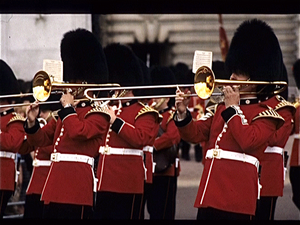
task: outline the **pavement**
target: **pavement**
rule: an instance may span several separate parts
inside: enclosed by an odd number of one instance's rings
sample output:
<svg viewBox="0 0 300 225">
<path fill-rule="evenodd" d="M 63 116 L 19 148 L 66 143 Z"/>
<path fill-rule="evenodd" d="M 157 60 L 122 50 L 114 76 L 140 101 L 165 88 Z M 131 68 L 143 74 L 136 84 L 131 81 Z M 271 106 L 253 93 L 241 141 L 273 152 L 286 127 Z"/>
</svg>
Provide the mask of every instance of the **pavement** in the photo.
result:
<svg viewBox="0 0 300 225">
<path fill-rule="evenodd" d="M 203 164 L 195 161 L 193 144 L 190 150 L 190 161 L 180 159 L 181 169 L 180 175 L 178 178 L 178 183 L 176 201 L 176 209 L 175 220 L 196 220 L 197 210 L 193 205 L 197 194 L 199 184 L 203 169 Z M 289 172 L 287 172 L 284 189 L 283 196 L 278 198 L 275 211 L 275 220 L 294 220 L 292 221 L 300 220 L 300 212 L 297 208 L 292 201 L 292 194 L 291 187 L 289 179 Z M 291 155 L 291 149 L 293 141 L 291 137 L 285 146 L 285 150 L 289 152 L 288 154 Z M 145 219 L 149 218 L 146 210 L 145 212 Z"/>
</svg>

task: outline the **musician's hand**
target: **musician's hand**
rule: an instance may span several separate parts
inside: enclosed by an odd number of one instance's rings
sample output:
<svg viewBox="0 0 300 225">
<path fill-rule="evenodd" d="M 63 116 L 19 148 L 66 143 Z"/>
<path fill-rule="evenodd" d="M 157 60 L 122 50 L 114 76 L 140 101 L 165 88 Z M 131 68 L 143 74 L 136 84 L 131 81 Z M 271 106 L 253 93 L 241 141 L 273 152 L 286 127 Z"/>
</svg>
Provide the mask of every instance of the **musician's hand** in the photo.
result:
<svg viewBox="0 0 300 225">
<path fill-rule="evenodd" d="M 176 92 L 175 103 L 176 108 L 178 113 L 178 115 L 181 119 L 186 114 L 186 110 L 188 106 L 190 101 L 190 97 L 186 97 L 183 95 L 187 94 L 191 94 L 190 90 L 189 92 L 188 90 L 187 93 L 185 93 L 178 89 Z"/>
<path fill-rule="evenodd" d="M 74 96 L 69 92 L 65 93 L 64 93 L 61 98 L 60 101 L 63 107 L 67 106 L 65 105 L 72 104 L 70 105 L 74 106 Z"/>
<path fill-rule="evenodd" d="M 37 102 L 35 102 L 31 104 L 27 107 L 26 111 L 27 121 L 28 128 L 30 128 L 34 126 L 35 125 L 35 121 L 38 116 L 39 112 L 39 106 Z"/>
<path fill-rule="evenodd" d="M 235 86 L 225 86 L 223 89 L 224 97 L 224 101 L 226 108 L 230 107 L 232 105 L 239 105 L 240 97 L 240 95 L 239 88 Z"/>
<path fill-rule="evenodd" d="M 113 124 L 116 119 L 115 111 L 115 107 L 107 105 L 108 109 L 107 110 L 110 115 L 111 119 L 110 117 L 110 124 Z"/>
</svg>

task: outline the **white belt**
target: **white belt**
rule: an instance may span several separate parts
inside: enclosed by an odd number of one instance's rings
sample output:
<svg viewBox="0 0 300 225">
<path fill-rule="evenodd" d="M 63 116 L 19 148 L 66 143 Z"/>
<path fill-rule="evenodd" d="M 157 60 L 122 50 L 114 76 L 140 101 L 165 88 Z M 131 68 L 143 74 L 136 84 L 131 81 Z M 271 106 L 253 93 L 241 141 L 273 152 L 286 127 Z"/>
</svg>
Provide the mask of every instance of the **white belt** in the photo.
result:
<svg viewBox="0 0 300 225">
<path fill-rule="evenodd" d="M 275 153 L 283 155 L 283 148 L 275 146 L 271 147 L 269 146 L 265 149 L 264 153 Z"/>
<path fill-rule="evenodd" d="M 257 167 L 258 169 L 259 163 L 259 162 L 257 158 L 243 153 L 239 153 L 230 151 L 226 151 L 221 149 L 209 149 L 206 154 L 206 158 L 228 159 L 233 160 L 245 162 L 249 163 Z"/>
<path fill-rule="evenodd" d="M 51 157 L 51 161 L 56 162 L 64 161 L 73 162 L 79 162 L 86 163 L 94 167 L 94 159 L 93 157 L 85 156 L 87 155 L 71 154 L 53 153 L 52 153 L 50 159 Z"/>
<path fill-rule="evenodd" d="M 298 133 L 299 134 L 295 134 L 293 135 L 295 139 L 300 139 L 300 134 Z"/>
<path fill-rule="evenodd" d="M 131 155 L 142 156 L 143 158 L 143 150 L 137 149 L 118 148 L 111 147 L 107 146 L 100 146 L 99 151 L 99 153 L 108 155 L 112 154 L 121 155 Z"/>
<path fill-rule="evenodd" d="M 144 152 L 148 152 L 153 153 L 153 146 L 144 146 L 143 149 Z"/>
<path fill-rule="evenodd" d="M 32 164 L 34 167 L 45 166 L 50 166 L 51 164 L 51 160 L 44 160 L 34 159 L 32 163 Z"/>
<path fill-rule="evenodd" d="M 1 151 L 0 152 L 0 157 L 6 158 L 10 158 L 15 160 L 16 158 L 16 153 Z"/>
</svg>

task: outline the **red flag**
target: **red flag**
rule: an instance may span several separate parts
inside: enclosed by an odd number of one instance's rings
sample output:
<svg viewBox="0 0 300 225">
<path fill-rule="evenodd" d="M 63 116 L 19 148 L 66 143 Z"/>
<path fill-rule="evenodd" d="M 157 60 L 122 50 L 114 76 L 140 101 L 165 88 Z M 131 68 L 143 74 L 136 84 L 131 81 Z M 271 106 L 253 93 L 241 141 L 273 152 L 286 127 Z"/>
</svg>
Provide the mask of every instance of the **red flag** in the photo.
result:
<svg viewBox="0 0 300 225">
<path fill-rule="evenodd" d="M 219 32 L 219 46 L 220 44 L 221 53 L 223 61 L 225 61 L 229 46 L 227 37 L 225 29 L 223 27 L 222 15 L 220 13 L 219 16 L 219 25 L 220 23 Z"/>
</svg>

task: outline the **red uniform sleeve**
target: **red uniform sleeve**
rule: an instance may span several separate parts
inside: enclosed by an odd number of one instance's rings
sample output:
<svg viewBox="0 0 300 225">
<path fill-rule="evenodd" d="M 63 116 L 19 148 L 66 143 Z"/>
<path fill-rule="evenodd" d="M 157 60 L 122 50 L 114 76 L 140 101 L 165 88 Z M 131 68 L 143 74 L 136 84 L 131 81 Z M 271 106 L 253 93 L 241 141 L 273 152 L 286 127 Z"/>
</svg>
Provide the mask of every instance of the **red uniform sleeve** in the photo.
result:
<svg viewBox="0 0 300 225">
<path fill-rule="evenodd" d="M 166 130 L 160 137 L 156 138 L 155 143 L 154 141 L 154 146 L 156 150 L 159 150 L 171 147 L 171 146 L 179 144 L 181 138 L 178 130 L 173 120 L 170 120 L 166 127 Z"/>
<path fill-rule="evenodd" d="M 118 133 L 119 137 L 120 137 L 130 144 L 132 147 L 137 148 L 142 148 L 145 146 L 149 145 L 153 145 L 155 139 L 157 135 L 159 127 L 159 125 L 156 120 L 156 116 L 152 113 L 145 113 L 136 119 L 134 124 L 130 124 L 126 122 L 119 118 L 118 117 L 112 126 L 112 130 Z"/>
<path fill-rule="evenodd" d="M 85 119 L 81 120 L 78 118 L 77 114 L 73 114 L 67 117 L 63 120 L 63 124 L 66 131 L 71 139 L 84 140 L 101 137 L 102 138 L 105 136 L 108 130 L 109 122 L 105 116 L 100 113 L 93 113 L 88 115 Z"/>
<path fill-rule="evenodd" d="M 276 123 L 273 119 L 263 118 L 258 119 L 254 121 L 250 124 L 243 124 L 241 118 L 238 116 L 234 116 L 228 123 L 228 132 L 231 132 L 235 140 L 240 146 L 242 150 L 246 153 L 250 153 L 254 151 L 260 146 L 264 145 L 273 136 L 276 131 Z"/>
<path fill-rule="evenodd" d="M 287 108 L 283 108 L 277 111 L 285 120 L 285 122 L 283 126 L 278 129 L 275 133 L 273 137 L 269 142 L 270 147 L 271 146 L 275 146 L 284 147 L 289 137 L 292 133 L 293 129 L 293 115 L 292 111 Z"/>
<path fill-rule="evenodd" d="M 52 120 L 47 124 L 41 128 L 40 127 L 38 122 L 36 119 L 36 123 L 34 127 L 28 129 L 26 126 L 27 122 L 25 122 L 25 130 L 27 133 L 27 138 L 29 145 L 35 146 L 38 147 L 52 145 L 53 143 L 54 136 L 56 125 L 56 121 L 54 120 Z"/>
<path fill-rule="evenodd" d="M 18 152 L 18 151 L 22 144 L 24 140 L 25 134 L 23 127 L 23 121 L 16 121 L 9 124 L 8 123 L 7 131 L 1 131 L 0 142 L 0 148 L 2 151 L 6 151 L 8 150 L 14 152 Z"/>
<path fill-rule="evenodd" d="M 178 128 L 178 130 L 182 139 L 188 142 L 195 143 L 195 144 L 199 143 L 203 141 L 208 141 L 210 132 L 211 125 L 213 117 L 213 115 L 209 112 L 204 115 L 200 120 L 194 121 L 192 118 L 191 114 L 187 109 L 187 117 L 182 121 L 176 121 L 175 119 L 175 123 Z M 177 113 L 176 114 L 175 112 L 174 117 L 176 117 Z"/>
</svg>

